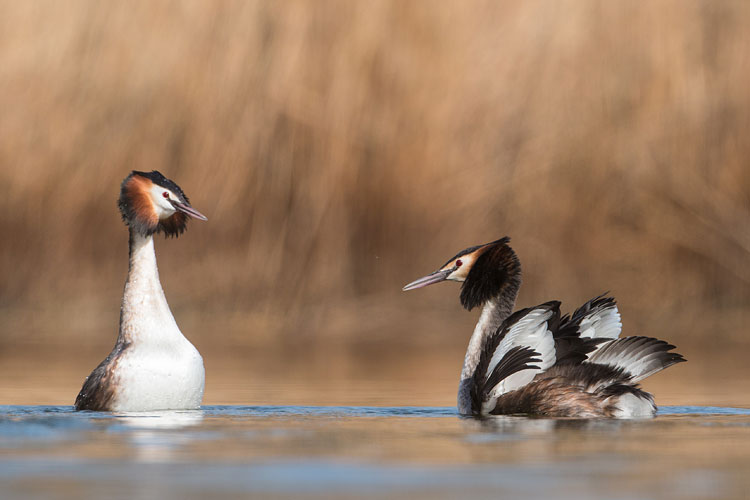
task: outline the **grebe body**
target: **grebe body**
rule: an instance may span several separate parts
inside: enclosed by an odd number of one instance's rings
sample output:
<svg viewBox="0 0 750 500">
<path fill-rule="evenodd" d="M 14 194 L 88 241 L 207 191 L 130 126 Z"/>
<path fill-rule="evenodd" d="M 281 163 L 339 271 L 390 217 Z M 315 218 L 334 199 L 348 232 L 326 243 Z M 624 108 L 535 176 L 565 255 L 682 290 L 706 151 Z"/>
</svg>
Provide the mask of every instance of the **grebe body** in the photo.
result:
<svg viewBox="0 0 750 500">
<path fill-rule="evenodd" d="M 464 415 L 482 416 L 504 414 L 527 414 L 560 417 L 649 417 L 656 413 L 653 396 L 640 388 L 638 383 L 648 376 L 685 359 L 681 355 L 671 351 L 674 346 L 657 339 L 646 337 L 620 337 L 621 327 L 620 315 L 613 297 L 600 296 L 588 301 L 571 315 L 560 316 L 560 302 L 552 301 L 512 313 L 521 282 L 520 262 L 506 237 L 493 242 L 464 249 L 438 270 L 405 286 L 406 291 L 448 280 L 462 282 L 461 303 L 467 309 L 482 307 L 480 318 L 471 336 L 462 369 L 457 402 L 459 412 Z"/>
<path fill-rule="evenodd" d="M 160 283 L 154 247 L 154 234 L 164 232 L 166 236 L 177 236 L 185 230 L 188 216 L 205 220 L 204 216 L 191 207 L 187 198 L 178 186 L 156 171 L 148 173 L 134 171 L 123 181 L 119 205 L 130 234 L 129 269 L 122 300 L 118 338 L 112 352 L 87 378 L 75 402 L 76 409 L 107 411 L 143 411 L 177 409 L 194 409 L 200 406 L 203 394 L 205 377 L 202 357 L 197 350 L 181 333 L 170 310 Z"/>
</svg>

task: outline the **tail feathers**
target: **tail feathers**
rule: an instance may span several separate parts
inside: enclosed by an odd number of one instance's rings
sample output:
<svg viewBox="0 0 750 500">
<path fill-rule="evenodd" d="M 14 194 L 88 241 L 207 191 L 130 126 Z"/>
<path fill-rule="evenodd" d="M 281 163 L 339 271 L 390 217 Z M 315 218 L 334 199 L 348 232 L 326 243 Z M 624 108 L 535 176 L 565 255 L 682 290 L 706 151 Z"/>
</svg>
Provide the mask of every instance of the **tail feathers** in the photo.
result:
<svg viewBox="0 0 750 500">
<path fill-rule="evenodd" d="M 600 345 L 596 351 L 588 355 L 587 362 L 606 365 L 622 369 L 631 376 L 631 382 L 636 383 L 674 364 L 686 361 L 683 356 L 675 352 L 668 352 L 676 347 L 664 341 L 653 338 L 638 336 L 615 339 Z"/>
</svg>

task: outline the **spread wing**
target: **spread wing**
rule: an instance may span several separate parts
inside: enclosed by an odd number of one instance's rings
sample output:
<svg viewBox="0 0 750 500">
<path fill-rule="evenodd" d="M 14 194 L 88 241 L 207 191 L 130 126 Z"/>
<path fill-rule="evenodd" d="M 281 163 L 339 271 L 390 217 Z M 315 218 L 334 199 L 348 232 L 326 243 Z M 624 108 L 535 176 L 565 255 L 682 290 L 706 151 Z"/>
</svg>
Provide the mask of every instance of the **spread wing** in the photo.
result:
<svg viewBox="0 0 750 500">
<path fill-rule="evenodd" d="M 561 319 L 559 329 L 554 332 L 558 364 L 578 364 L 584 361 L 602 345 L 612 339 L 618 338 L 621 332 L 622 326 L 619 312 L 614 298 L 603 294 L 590 300 L 577 309 L 572 315 L 567 315 Z"/>
<path fill-rule="evenodd" d="M 559 302 L 553 301 L 531 308 L 521 310 L 508 317 L 498 329 L 488 340 L 480 356 L 480 360 L 474 374 L 471 392 L 472 400 L 472 408 L 475 413 L 486 413 L 493 408 L 498 397 L 503 394 L 520 388 L 531 382 L 536 375 L 546 370 L 554 364 L 556 359 L 553 331 L 557 330 L 560 321 Z"/>
<path fill-rule="evenodd" d="M 589 301 L 575 311 L 571 317 L 563 318 L 558 334 L 563 342 L 567 338 L 565 335 L 578 334 L 580 341 L 570 340 L 574 346 L 573 350 L 579 355 L 585 354 L 583 361 L 618 368 L 631 375 L 631 381 L 635 383 L 671 365 L 685 360 L 680 354 L 671 352 L 674 346 L 658 339 L 638 336 L 619 338 L 622 328 L 621 318 L 614 299 L 603 294 Z M 558 344 L 558 359 L 560 359 L 561 346 Z"/>
<path fill-rule="evenodd" d="M 566 315 L 561 321 L 560 328 L 555 337 L 579 336 L 583 338 L 603 338 L 614 339 L 619 337 L 622 329 L 621 317 L 614 297 L 608 297 L 605 293 L 588 301 L 580 307 L 570 316 Z"/>
<path fill-rule="evenodd" d="M 611 340 L 603 344 L 594 352 L 588 356 L 587 362 L 621 369 L 631 376 L 631 382 L 636 383 L 657 372 L 677 363 L 686 361 L 683 356 L 675 352 L 669 352 L 676 347 L 664 341 L 653 338 L 638 336 L 633 336 Z"/>
</svg>

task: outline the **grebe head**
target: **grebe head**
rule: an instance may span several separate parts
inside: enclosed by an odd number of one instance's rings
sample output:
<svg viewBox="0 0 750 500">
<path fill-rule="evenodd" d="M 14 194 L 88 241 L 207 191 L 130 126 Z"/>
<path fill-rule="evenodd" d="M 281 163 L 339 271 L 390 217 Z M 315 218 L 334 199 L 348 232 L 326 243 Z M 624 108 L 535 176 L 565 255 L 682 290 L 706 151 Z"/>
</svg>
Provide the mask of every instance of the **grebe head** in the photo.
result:
<svg viewBox="0 0 750 500">
<path fill-rule="evenodd" d="M 164 232 L 165 236 L 179 236 L 186 228 L 188 218 L 191 217 L 206 221 L 207 218 L 191 206 L 187 197 L 178 185 L 165 177 L 158 171 L 147 172 L 133 171 L 123 181 L 118 205 L 126 225 L 144 235 L 150 235 L 160 232 Z"/>
<path fill-rule="evenodd" d="M 515 253 L 508 244 L 511 238 L 505 237 L 486 244 L 466 248 L 447 261 L 443 266 L 436 271 L 412 282 L 403 287 L 403 291 L 413 290 L 444 281 L 455 281 L 463 283 L 460 297 L 462 305 L 469 310 L 488 301 L 497 295 L 502 287 L 511 280 L 516 280 L 520 286 L 520 263 Z"/>
</svg>

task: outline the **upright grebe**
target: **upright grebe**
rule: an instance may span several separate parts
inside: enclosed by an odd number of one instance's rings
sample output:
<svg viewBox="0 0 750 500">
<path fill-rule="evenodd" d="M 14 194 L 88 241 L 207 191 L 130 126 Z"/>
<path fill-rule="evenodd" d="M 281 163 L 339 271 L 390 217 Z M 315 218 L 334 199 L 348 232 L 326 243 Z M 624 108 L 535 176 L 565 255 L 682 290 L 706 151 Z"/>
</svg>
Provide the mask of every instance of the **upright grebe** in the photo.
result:
<svg viewBox="0 0 750 500">
<path fill-rule="evenodd" d="M 639 336 L 619 338 L 621 327 L 620 317 L 614 298 L 602 296 L 590 300 L 571 315 L 560 317 L 560 302 L 553 301 L 512 313 L 521 281 L 521 264 L 506 237 L 493 242 L 468 248 L 460 252 L 438 270 L 405 286 L 403 290 L 410 290 L 447 280 L 463 282 L 460 299 L 466 310 L 482 305 L 481 315 L 471 337 L 462 370 L 458 396 L 458 411 L 464 415 L 532 414 L 561 417 L 642 417 L 655 415 L 654 397 L 636 385 L 646 377 L 685 359 L 679 354 L 669 351 L 675 347 L 661 340 Z"/>
<path fill-rule="evenodd" d="M 129 229 L 129 269 L 121 306 L 119 332 L 115 346 L 107 358 L 89 375 L 75 401 L 76 410 L 120 411 L 140 411 L 199 408 L 202 399 L 205 378 L 202 358 L 197 350 L 181 333 L 169 308 L 159 280 L 154 248 L 153 233 L 163 232 L 167 237 L 180 235 L 186 228 L 188 217 L 207 220 L 201 213 L 191 207 L 188 199 L 178 185 L 157 171 L 147 172 L 134 171 L 123 180 L 118 205 L 125 223 Z"/>
</svg>

